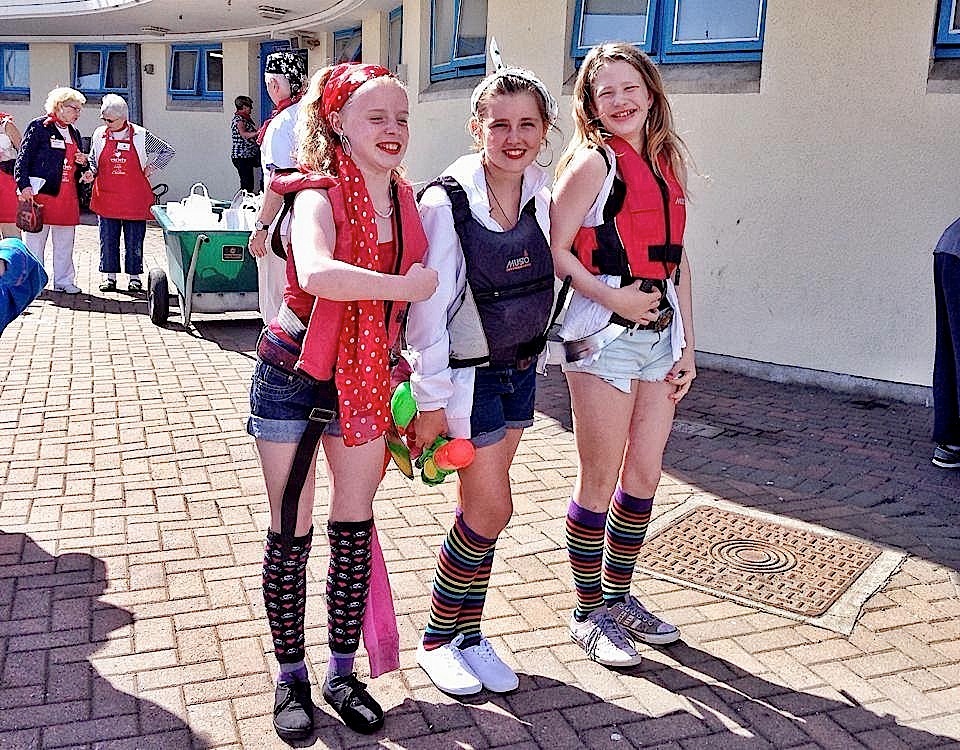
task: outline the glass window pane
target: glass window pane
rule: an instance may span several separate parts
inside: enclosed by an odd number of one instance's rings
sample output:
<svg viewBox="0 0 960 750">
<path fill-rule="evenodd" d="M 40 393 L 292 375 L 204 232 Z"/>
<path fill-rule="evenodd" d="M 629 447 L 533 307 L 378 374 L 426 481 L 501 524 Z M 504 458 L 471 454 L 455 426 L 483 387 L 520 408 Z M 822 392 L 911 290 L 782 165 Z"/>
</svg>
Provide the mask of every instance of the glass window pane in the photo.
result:
<svg viewBox="0 0 960 750">
<path fill-rule="evenodd" d="M 175 51 L 173 55 L 171 86 L 172 90 L 180 90 L 195 91 L 196 70 L 198 59 L 198 53 L 195 51 Z"/>
<path fill-rule="evenodd" d="M 395 72 L 401 62 L 402 46 L 402 13 L 398 13 L 390 18 L 388 28 L 388 69 Z"/>
<path fill-rule="evenodd" d="M 715 0 L 677 0 L 677 15 L 674 42 L 719 41 L 738 39 L 758 39 L 761 0 L 726 0 L 722 3 Z"/>
<path fill-rule="evenodd" d="M 356 29 L 350 33 L 346 33 L 336 36 L 334 42 L 334 64 L 340 63 L 360 62 L 362 53 L 361 49 L 362 37 L 361 29 Z"/>
<path fill-rule="evenodd" d="M 101 87 L 100 69 L 101 53 L 98 51 L 78 51 L 76 55 L 76 69 L 77 85 L 80 89 L 97 90 Z"/>
<path fill-rule="evenodd" d="M 476 55 L 486 55 L 487 0 L 460 0 L 460 14 L 457 34 L 456 57 L 461 58 Z"/>
<path fill-rule="evenodd" d="M 583 18 L 579 46 L 588 47 L 611 41 L 625 41 L 642 45 L 646 40 L 647 21 L 649 6 L 648 0 L 584 0 L 583 9 Z"/>
<path fill-rule="evenodd" d="M 2 88 L 29 88 L 29 55 L 26 49 L 3 50 L 2 67 Z"/>
<path fill-rule="evenodd" d="M 451 62 L 451 45 L 453 36 L 454 18 L 454 0 L 433 0 L 433 32 L 432 55 L 431 61 L 432 65 L 440 65 Z"/>
<path fill-rule="evenodd" d="M 223 55 L 222 50 L 208 50 L 206 53 L 206 85 L 205 90 L 208 92 L 223 92 Z"/>
<path fill-rule="evenodd" d="M 126 51 L 112 51 L 107 53 L 107 67 L 105 88 L 112 89 L 127 89 Z"/>
</svg>

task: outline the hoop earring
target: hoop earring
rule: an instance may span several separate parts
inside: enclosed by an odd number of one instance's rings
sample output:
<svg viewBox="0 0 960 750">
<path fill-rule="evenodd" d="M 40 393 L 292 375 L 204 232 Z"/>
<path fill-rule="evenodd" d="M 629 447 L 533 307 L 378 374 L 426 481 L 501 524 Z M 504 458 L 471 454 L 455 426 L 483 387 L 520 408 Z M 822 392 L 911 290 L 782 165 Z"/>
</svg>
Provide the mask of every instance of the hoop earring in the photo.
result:
<svg viewBox="0 0 960 750">
<path fill-rule="evenodd" d="M 543 146 L 542 146 L 535 163 L 542 168 L 549 167 L 552 163 L 555 156 L 553 146 L 554 145 L 550 144 L 550 154 L 549 158 L 545 163 L 541 163 L 540 159 L 542 155 L 543 150 Z M 546 140 L 544 143 L 545 144 L 549 143 Z"/>
<path fill-rule="evenodd" d="M 343 152 L 345 156 L 350 157 L 352 154 L 352 147 L 350 142 L 348 138 L 345 134 L 341 133 L 340 138 Z"/>
</svg>

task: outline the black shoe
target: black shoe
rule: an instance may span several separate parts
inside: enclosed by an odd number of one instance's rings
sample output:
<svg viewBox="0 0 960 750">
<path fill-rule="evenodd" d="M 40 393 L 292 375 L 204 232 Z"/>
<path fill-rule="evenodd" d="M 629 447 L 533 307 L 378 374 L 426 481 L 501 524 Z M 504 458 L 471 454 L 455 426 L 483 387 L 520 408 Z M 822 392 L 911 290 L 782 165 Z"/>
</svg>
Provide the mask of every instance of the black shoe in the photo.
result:
<svg viewBox="0 0 960 750">
<path fill-rule="evenodd" d="M 134 278 L 129 281 L 128 287 L 128 291 L 135 293 L 143 292 L 143 285 L 140 279 Z"/>
<path fill-rule="evenodd" d="M 310 682 L 296 680 L 292 682 L 281 681 L 276 685 L 274 712 L 274 726 L 277 733 L 280 738 L 287 741 L 304 739 L 310 737 L 313 731 L 313 706 L 310 690 Z"/>
<path fill-rule="evenodd" d="M 99 290 L 102 292 L 109 292 L 116 291 L 117 289 L 116 281 L 113 279 L 105 279 L 99 286 Z"/>
<path fill-rule="evenodd" d="M 347 726 L 358 733 L 368 734 L 375 732 L 383 726 L 383 710 L 366 690 L 366 685 L 357 680 L 355 673 L 326 679 L 323 689 L 323 697 L 334 709 Z"/>
</svg>

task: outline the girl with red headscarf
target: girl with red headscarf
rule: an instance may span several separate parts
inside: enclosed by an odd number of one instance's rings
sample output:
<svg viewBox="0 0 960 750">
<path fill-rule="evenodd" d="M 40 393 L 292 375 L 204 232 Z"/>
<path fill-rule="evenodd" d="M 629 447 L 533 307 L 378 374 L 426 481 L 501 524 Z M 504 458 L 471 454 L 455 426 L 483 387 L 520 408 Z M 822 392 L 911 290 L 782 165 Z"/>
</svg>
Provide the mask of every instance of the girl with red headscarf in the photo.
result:
<svg viewBox="0 0 960 750">
<path fill-rule="evenodd" d="M 376 731 L 383 723 L 383 711 L 355 675 L 354 662 L 370 588 L 373 527 L 372 501 L 383 472 L 385 449 L 383 435 L 389 425 L 390 362 L 406 303 L 428 298 L 436 289 L 437 274 L 419 263 L 427 247 L 411 188 L 397 173 L 408 143 L 408 104 L 404 86 L 383 67 L 345 63 L 314 74 L 298 114 L 299 171 L 275 177 L 270 187 L 292 205 L 290 244 L 286 250 L 287 283 L 280 311 L 261 336 L 251 390 L 251 414 L 247 429 L 256 439 L 271 508 L 263 571 L 264 599 L 280 669 L 274 708 L 274 727 L 283 740 L 306 739 L 313 731 L 313 707 L 304 656 L 305 569 L 312 541 L 316 448 L 306 436 L 321 433 L 330 486 L 328 526 L 330 559 L 326 590 L 330 657 L 322 695 L 350 729 L 365 733 Z"/>
</svg>

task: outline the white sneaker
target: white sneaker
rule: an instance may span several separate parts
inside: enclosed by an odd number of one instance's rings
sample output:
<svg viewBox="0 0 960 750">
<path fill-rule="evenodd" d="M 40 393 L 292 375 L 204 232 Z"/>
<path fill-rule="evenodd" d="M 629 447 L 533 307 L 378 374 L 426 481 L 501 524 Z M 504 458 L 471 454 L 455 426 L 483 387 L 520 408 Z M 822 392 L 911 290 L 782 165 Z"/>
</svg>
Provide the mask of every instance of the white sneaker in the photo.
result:
<svg viewBox="0 0 960 750">
<path fill-rule="evenodd" d="M 81 293 L 81 289 L 73 284 L 68 284 L 61 286 L 54 286 L 54 291 L 61 292 L 72 295 Z"/>
<path fill-rule="evenodd" d="M 628 636 L 652 645 L 666 645 L 676 642 L 680 637 L 680 633 L 677 627 L 663 620 L 650 612 L 634 597 L 628 593 L 624 602 L 619 602 L 609 607 L 610 614 L 613 619 Z"/>
<path fill-rule="evenodd" d="M 641 656 L 635 649 L 619 626 L 612 618 L 607 608 L 603 606 L 590 613 L 585 621 L 580 622 L 571 614 L 570 627 L 571 638 L 583 648 L 589 658 L 605 666 L 618 667 L 634 666 L 641 662 Z"/>
<path fill-rule="evenodd" d="M 483 685 L 467 664 L 458 646 L 463 636 L 457 636 L 453 641 L 431 650 L 425 650 L 421 641 L 416 653 L 416 660 L 440 691 L 453 695 L 473 695 L 482 691 Z"/>
<path fill-rule="evenodd" d="M 517 689 L 519 685 L 519 679 L 512 669 L 497 655 L 489 641 L 481 636 L 480 644 L 460 650 L 460 654 L 473 674 L 480 680 L 485 689 L 498 693 L 506 693 Z"/>
</svg>

